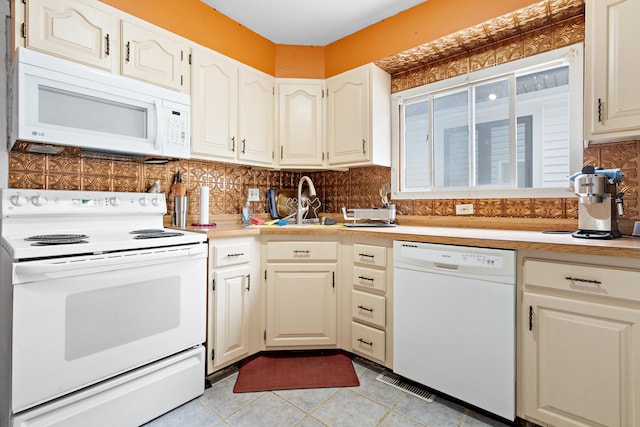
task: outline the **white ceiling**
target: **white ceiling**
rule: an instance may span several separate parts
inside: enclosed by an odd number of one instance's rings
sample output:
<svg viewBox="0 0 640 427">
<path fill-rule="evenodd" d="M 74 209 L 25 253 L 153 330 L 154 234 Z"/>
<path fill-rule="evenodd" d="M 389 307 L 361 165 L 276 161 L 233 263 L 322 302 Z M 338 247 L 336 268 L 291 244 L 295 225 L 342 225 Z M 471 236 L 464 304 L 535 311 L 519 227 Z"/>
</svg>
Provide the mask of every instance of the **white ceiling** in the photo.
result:
<svg viewBox="0 0 640 427">
<path fill-rule="evenodd" d="M 427 0 L 200 0 L 228 17 L 277 44 L 284 44 L 314 46 L 324 46 L 355 32 L 423 2 Z"/>
</svg>

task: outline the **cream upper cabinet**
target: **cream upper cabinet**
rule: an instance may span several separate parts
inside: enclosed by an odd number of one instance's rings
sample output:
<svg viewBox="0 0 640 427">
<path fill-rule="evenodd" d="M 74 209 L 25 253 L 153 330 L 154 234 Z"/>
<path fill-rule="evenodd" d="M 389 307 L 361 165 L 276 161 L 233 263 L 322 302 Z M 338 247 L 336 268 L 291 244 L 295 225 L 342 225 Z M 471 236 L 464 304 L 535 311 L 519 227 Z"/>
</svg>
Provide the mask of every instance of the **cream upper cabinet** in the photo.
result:
<svg viewBox="0 0 640 427">
<path fill-rule="evenodd" d="M 237 143 L 238 159 L 241 163 L 272 166 L 274 157 L 273 149 L 274 133 L 274 101 L 275 83 L 272 77 L 258 71 L 242 68 L 239 73 L 238 112 L 238 139 Z"/>
<path fill-rule="evenodd" d="M 122 53 L 122 74 L 134 78 L 179 91 L 188 91 L 188 62 L 188 57 L 190 48 L 170 33 L 157 27 L 123 20 L 122 25 L 121 47 Z"/>
<path fill-rule="evenodd" d="M 37 50 L 98 68 L 183 92 L 189 92 L 189 66 L 188 59 L 190 44 L 175 34 L 119 11 L 96 0 L 58 0 L 54 1 L 38 0 L 27 0 L 25 5 L 16 2 L 15 21 L 24 20 L 24 27 L 16 21 L 17 45 Z"/>
<path fill-rule="evenodd" d="M 390 93 L 391 87 L 389 74 L 372 64 L 368 64 L 327 79 L 327 124 L 328 166 L 356 166 L 373 165 L 390 166 L 391 156 L 390 117 Z"/>
<path fill-rule="evenodd" d="M 24 27 L 21 31 L 24 38 L 24 46 L 112 72 L 119 72 L 120 57 L 119 44 L 120 37 L 119 20 L 112 13 L 97 2 L 91 3 L 85 3 L 74 0 L 58 0 L 54 2 L 47 0 L 28 0 L 26 6 Z"/>
<path fill-rule="evenodd" d="M 236 159 L 238 111 L 238 66 L 217 53 L 205 48 L 194 48 L 192 56 L 192 89 L 191 93 L 192 119 L 191 127 L 192 133 L 191 150 L 193 155 L 197 157 L 210 158 L 229 161 Z"/>
<path fill-rule="evenodd" d="M 640 80 L 637 73 L 640 68 L 640 57 L 637 44 L 640 39 L 640 26 L 637 21 L 640 16 L 640 0 L 587 0 L 585 18 L 585 139 L 595 141 L 609 141 L 634 138 L 640 135 Z"/>
<path fill-rule="evenodd" d="M 323 80 L 293 79 L 278 79 L 277 84 L 277 123 L 278 127 L 277 134 L 277 158 L 279 166 L 302 168 L 319 168 L 324 166 L 325 151 L 324 136 L 324 103 L 323 98 L 325 85 Z"/>
<path fill-rule="evenodd" d="M 522 351 L 521 364 L 523 388 L 522 402 L 523 414 L 530 421 L 556 426 L 640 426 L 640 297 L 638 293 L 640 271 L 636 270 L 525 258 L 523 271 L 524 285 L 523 302 L 521 312 L 521 333 Z"/>
</svg>

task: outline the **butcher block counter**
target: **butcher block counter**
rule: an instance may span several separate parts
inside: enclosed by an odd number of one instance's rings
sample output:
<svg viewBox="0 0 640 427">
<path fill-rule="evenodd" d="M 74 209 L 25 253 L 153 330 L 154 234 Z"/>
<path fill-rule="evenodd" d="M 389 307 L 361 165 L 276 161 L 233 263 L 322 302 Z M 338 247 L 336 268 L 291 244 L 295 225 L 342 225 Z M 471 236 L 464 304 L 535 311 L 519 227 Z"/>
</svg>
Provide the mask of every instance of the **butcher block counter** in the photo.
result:
<svg viewBox="0 0 640 427">
<path fill-rule="evenodd" d="M 627 236 L 609 240 L 575 238 L 571 236 L 572 224 L 561 224 L 565 230 L 557 230 L 558 226 L 541 227 L 546 230 L 538 231 L 484 228 L 472 228 L 467 222 L 461 227 L 418 225 L 398 225 L 394 227 L 347 227 L 340 223 L 335 225 L 292 225 L 279 226 L 275 225 L 263 226 L 253 225 L 243 228 L 237 221 L 218 222 L 215 227 L 187 227 L 189 231 L 206 232 L 210 239 L 229 237 L 264 235 L 350 236 L 357 237 L 386 238 L 390 240 L 400 240 L 469 246 L 522 250 L 554 252 L 582 255 L 594 255 L 640 259 L 640 238 Z"/>
</svg>

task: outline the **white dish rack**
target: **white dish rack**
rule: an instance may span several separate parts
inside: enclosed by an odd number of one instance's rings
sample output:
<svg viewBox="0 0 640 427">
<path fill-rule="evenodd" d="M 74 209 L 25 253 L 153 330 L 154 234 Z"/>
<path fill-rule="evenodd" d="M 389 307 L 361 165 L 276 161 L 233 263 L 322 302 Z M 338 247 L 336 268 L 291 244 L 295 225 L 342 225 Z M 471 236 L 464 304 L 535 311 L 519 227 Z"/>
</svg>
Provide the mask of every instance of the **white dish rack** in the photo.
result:
<svg viewBox="0 0 640 427">
<path fill-rule="evenodd" d="M 345 220 L 350 222 L 345 223 L 345 226 L 355 227 L 378 226 L 395 226 L 396 212 L 395 205 L 390 205 L 384 208 L 354 209 L 347 209 L 343 207 L 342 210 L 343 216 Z M 348 216 L 347 212 L 353 213 L 351 217 Z"/>
</svg>

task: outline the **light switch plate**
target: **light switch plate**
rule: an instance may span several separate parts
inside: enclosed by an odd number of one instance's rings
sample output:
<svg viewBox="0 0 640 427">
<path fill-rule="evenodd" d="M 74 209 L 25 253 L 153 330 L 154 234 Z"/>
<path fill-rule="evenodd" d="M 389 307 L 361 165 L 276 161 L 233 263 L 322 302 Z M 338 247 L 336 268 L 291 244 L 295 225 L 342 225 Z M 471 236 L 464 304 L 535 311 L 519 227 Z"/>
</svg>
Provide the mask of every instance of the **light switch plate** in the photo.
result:
<svg viewBox="0 0 640 427">
<path fill-rule="evenodd" d="M 249 188 L 248 191 L 248 201 L 259 201 L 259 189 L 255 188 Z"/>
<path fill-rule="evenodd" d="M 474 208 L 473 204 L 458 204 L 455 206 L 456 214 L 459 215 L 470 215 L 474 213 Z"/>
</svg>

